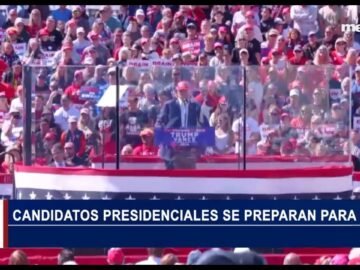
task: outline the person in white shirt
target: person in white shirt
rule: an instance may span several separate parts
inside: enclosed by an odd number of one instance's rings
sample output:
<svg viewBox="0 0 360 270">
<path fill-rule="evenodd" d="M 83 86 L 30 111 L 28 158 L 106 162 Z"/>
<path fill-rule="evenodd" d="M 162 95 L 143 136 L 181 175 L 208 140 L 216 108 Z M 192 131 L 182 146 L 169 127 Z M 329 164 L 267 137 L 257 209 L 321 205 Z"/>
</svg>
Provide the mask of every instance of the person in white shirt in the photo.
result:
<svg viewBox="0 0 360 270">
<path fill-rule="evenodd" d="M 223 44 L 219 42 L 216 42 L 214 46 L 215 56 L 213 56 L 209 62 L 209 66 L 214 67 L 215 67 L 219 66 L 223 64 L 223 55 L 224 53 Z"/>
<path fill-rule="evenodd" d="M 343 36 L 347 44 L 348 49 L 349 48 L 352 48 L 356 50 L 359 54 L 360 50 L 360 44 L 354 40 L 354 33 L 350 31 L 346 31 L 345 33 L 344 31 L 344 36 Z"/>
<path fill-rule="evenodd" d="M 258 25 L 256 24 L 255 15 L 252 11 L 248 11 L 246 14 L 245 19 L 245 25 L 241 26 L 238 31 L 236 36 L 236 40 L 240 39 L 239 38 L 239 33 L 244 32 L 247 26 L 252 26 L 254 35 L 254 38 L 258 40 L 260 43 L 263 42 L 263 37 L 260 29 Z"/>
<path fill-rule="evenodd" d="M 264 92 L 264 88 L 263 85 L 261 81 L 260 75 L 257 68 L 250 68 L 248 74 L 248 92 L 249 98 L 253 99 L 257 108 L 259 108 L 263 99 Z"/>
<path fill-rule="evenodd" d="M 208 147 L 209 154 L 214 154 L 212 153 L 221 154 L 226 154 L 233 153 L 233 136 L 231 130 L 231 124 L 230 117 L 227 113 L 223 113 L 218 117 L 217 122 L 218 122 L 215 130 L 215 145 L 212 147 Z"/>
<path fill-rule="evenodd" d="M 154 50 L 152 50 L 151 45 L 152 39 L 145 38 L 141 38 L 141 41 L 140 41 L 143 52 L 143 53 L 149 61 L 150 60 L 158 59 L 159 57 L 158 53 Z"/>
<path fill-rule="evenodd" d="M 160 265 L 161 260 L 163 252 L 163 249 L 161 248 L 147 248 L 149 257 L 147 259 L 136 263 L 136 265 Z"/>
<path fill-rule="evenodd" d="M 10 110 L 18 110 L 22 115 L 23 109 L 23 86 L 21 85 L 19 85 L 16 90 L 17 92 L 17 97 L 12 100 L 10 106 Z"/>
<path fill-rule="evenodd" d="M 346 11 L 343 6 L 337 5 L 325 5 L 319 9 L 318 15 L 319 19 L 319 29 L 321 33 L 325 32 L 326 27 L 331 26 L 334 30 L 337 35 L 341 35 L 342 33 L 341 28 L 341 24 L 345 23 Z"/>
<path fill-rule="evenodd" d="M 78 118 L 80 117 L 80 112 L 76 107 L 72 106 L 70 100 L 67 95 L 62 95 L 61 101 L 61 105 L 62 105 L 54 114 L 55 123 L 59 125 L 62 130 L 64 131 L 68 129 L 68 118 L 72 116 Z"/>
<path fill-rule="evenodd" d="M 246 144 L 247 146 L 246 153 L 251 155 L 256 154 L 256 145 L 260 138 L 260 130 L 258 122 L 255 118 L 257 114 L 257 110 L 254 102 L 251 98 L 246 106 Z M 243 119 L 244 118 L 240 117 L 234 121 L 232 125 L 232 129 L 235 141 L 235 154 L 243 153 L 242 145 L 243 146 L 242 140 L 244 123 L 243 124 Z"/>
<path fill-rule="evenodd" d="M 143 111 L 148 111 L 154 107 L 157 103 L 156 102 L 156 90 L 153 84 L 151 83 L 146 83 L 143 88 L 144 95 L 140 100 L 138 104 L 139 109 Z"/>
<path fill-rule="evenodd" d="M 248 11 L 251 11 L 251 6 L 249 5 L 242 5 L 241 10 L 238 11 L 234 13 L 233 19 L 232 22 L 231 30 L 234 35 L 237 33 L 239 28 L 245 24 L 246 24 L 246 16 L 245 16 Z M 260 20 L 259 16 L 260 15 L 255 12 L 254 15 L 255 15 L 255 19 L 256 25 L 258 25 L 260 24 Z"/>
<path fill-rule="evenodd" d="M 317 7 L 316 5 L 292 5 L 290 11 L 290 15 L 292 20 L 294 20 L 294 28 L 300 31 L 302 36 L 305 39 L 311 31 L 318 32 L 319 29 L 317 19 L 318 12 Z"/>
<path fill-rule="evenodd" d="M 10 146 L 16 143 L 17 140 L 21 137 L 23 130 L 22 121 L 20 111 L 15 108 L 11 108 L 9 114 L 9 119 L 5 120 L 2 126 L 1 139 L 2 144 L 6 146 Z"/>
<path fill-rule="evenodd" d="M 85 31 L 83 27 L 78 27 L 76 31 L 77 39 L 76 38 L 73 42 L 74 49 L 77 54 L 81 57 L 83 52 L 85 48 L 91 45 L 91 43 L 89 40 L 85 39 Z"/>
<path fill-rule="evenodd" d="M 260 130 L 261 140 L 265 141 L 271 131 L 276 130 L 279 128 L 280 124 L 280 109 L 275 105 L 270 105 L 268 111 L 264 113 L 264 122 L 259 126 Z"/>
<path fill-rule="evenodd" d="M 357 24 L 358 22 L 360 9 L 358 5 L 348 5 L 344 7 L 345 16 L 345 20 L 347 24 Z"/>
</svg>

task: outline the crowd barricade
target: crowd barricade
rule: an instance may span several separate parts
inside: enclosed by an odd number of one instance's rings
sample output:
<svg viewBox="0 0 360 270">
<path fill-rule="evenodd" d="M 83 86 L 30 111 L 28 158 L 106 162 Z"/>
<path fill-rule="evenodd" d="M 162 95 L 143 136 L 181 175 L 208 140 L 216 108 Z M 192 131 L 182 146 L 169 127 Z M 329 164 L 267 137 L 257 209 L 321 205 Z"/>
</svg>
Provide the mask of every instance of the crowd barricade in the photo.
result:
<svg viewBox="0 0 360 270">
<path fill-rule="evenodd" d="M 349 164 L 347 156 L 326 157 L 301 157 L 263 156 L 258 156 L 255 155 L 246 157 L 247 169 L 256 170 L 263 170 L 277 168 L 287 169 L 302 168 L 310 168 L 335 165 L 347 165 Z M 239 170 L 243 165 L 244 159 L 235 155 L 219 155 L 215 156 L 203 156 L 198 159 L 196 165 L 196 169 L 213 170 Z M 165 169 L 164 161 L 160 158 L 156 156 L 129 156 L 121 156 L 120 167 L 122 169 Z M 93 168 L 115 169 L 116 155 L 107 155 L 105 156 L 97 156 L 92 159 L 91 166 Z"/>
</svg>

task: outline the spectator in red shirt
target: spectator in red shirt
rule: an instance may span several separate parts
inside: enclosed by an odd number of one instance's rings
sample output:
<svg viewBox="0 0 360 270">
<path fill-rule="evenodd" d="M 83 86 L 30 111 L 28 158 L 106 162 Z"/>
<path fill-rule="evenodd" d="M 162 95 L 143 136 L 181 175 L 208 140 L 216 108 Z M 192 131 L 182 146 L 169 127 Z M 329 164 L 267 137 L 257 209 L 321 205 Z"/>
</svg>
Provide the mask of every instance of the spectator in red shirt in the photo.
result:
<svg viewBox="0 0 360 270">
<path fill-rule="evenodd" d="M 287 50 L 288 54 L 288 58 L 290 58 L 293 56 L 292 52 L 296 45 L 302 45 L 301 35 L 300 31 L 294 28 L 288 33 L 288 37 L 286 45 Z"/>
<path fill-rule="evenodd" d="M 0 93 L 4 93 L 7 99 L 9 104 L 10 104 L 12 99 L 15 98 L 15 89 L 10 85 L 1 81 L 0 84 Z M 1 59 L 0 60 L 0 78 L 2 77 L 4 72 L 8 69 L 8 66 L 6 62 Z"/>
<path fill-rule="evenodd" d="M 14 27 L 11 27 L 7 28 L 7 29 L 5 33 L 6 34 L 5 36 L 5 40 L 6 40 L 12 43 L 12 44 L 16 43 L 18 38 L 18 34 L 19 34 L 16 28 Z"/>
<path fill-rule="evenodd" d="M 37 9 L 33 9 L 31 12 L 29 20 L 29 22 L 27 30 L 32 38 L 36 37 L 41 28 L 45 27 L 45 25 L 43 21 L 42 20 L 40 11 Z"/>
<path fill-rule="evenodd" d="M 133 155 L 142 156 L 153 156 L 157 155 L 158 151 L 158 149 L 155 145 L 154 147 L 154 134 L 153 130 L 149 128 L 145 128 L 140 132 L 141 142 L 142 140 L 142 145 L 140 145 L 134 148 L 132 153 Z"/>
<path fill-rule="evenodd" d="M 198 55 L 200 52 L 200 41 L 197 35 L 197 26 L 193 23 L 189 23 L 187 26 L 187 37 L 183 42 L 181 45 L 182 52 L 189 52 L 194 55 Z"/>
<path fill-rule="evenodd" d="M 207 87 L 207 91 L 205 91 L 196 96 L 195 99 L 199 104 L 201 104 L 205 101 L 207 105 L 208 106 L 212 107 L 214 109 L 217 107 L 220 97 L 218 93 L 218 87 L 215 81 L 208 81 Z"/>
<path fill-rule="evenodd" d="M 330 56 L 332 58 L 333 62 L 333 64 L 338 65 L 342 65 L 346 56 L 347 52 L 347 44 L 344 38 L 338 38 L 335 43 L 335 50 L 331 51 Z"/>
<path fill-rule="evenodd" d="M 294 56 L 289 59 L 290 64 L 295 65 L 305 65 L 307 60 L 305 56 L 304 57 L 304 52 L 302 47 L 300 46 L 302 45 L 296 45 L 294 48 L 293 53 L 294 51 Z"/>
<path fill-rule="evenodd" d="M 297 117 L 292 119 L 291 124 L 292 127 L 298 129 L 305 129 L 310 127 L 312 114 L 312 110 L 310 106 L 308 105 L 303 105 L 300 112 L 300 116 Z"/>
<path fill-rule="evenodd" d="M 164 24 L 168 24 L 168 27 L 172 26 L 171 25 L 172 20 L 173 16 L 172 11 L 170 8 L 164 8 L 161 12 L 162 14 L 162 18 L 158 23 L 156 27 L 156 30 L 164 29 Z"/>
<path fill-rule="evenodd" d="M 71 142 L 74 144 L 75 150 L 76 155 L 81 158 L 84 155 L 86 147 L 86 141 L 84 133 L 80 130 L 78 129 L 77 124 L 78 120 L 76 117 L 70 116 L 68 121 L 69 123 L 69 128 L 68 130 L 63 132 L 61 136 L 61 142 L 62 146 L 64 146 L 66 142 Z"/>
<path fill-rule="evenodd" d="M 172 56 L 176 54 L 181 53 L 181 50 L 180 43 L 179 39 L 175 38 L 171 38 L 169 42 L 169 48 Z"/>
<path fill-rule="evenodd" d="M 196 5 L 191 5 L 190 7 L 191 11 L 189 13 L 192 17 L 196 23 L 199 28 L 201 24 L 201 23 L 205 18 L 206 20 L 206 16 L 203 10 L 203 9 Z"/>
<path fill-rule="evenodd" d="M 74 79 L 73 84 L 66 88 L 65 93 L 71 100 L 73 104 L 83 104 L 86 102 L 83 100 L 81 100 L 80 91 L 81 88 L 85 83 L 83 76 L 83 72 L 81 70 L 77 70 L 74 75 Z"/>
</svg>

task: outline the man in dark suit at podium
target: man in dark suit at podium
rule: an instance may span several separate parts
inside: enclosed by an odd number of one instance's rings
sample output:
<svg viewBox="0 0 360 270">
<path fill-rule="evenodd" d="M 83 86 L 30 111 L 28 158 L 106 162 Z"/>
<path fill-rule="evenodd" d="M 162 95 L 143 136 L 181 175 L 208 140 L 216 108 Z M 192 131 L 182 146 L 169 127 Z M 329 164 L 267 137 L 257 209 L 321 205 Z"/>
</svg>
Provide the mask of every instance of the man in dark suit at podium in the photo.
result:
<svg viewBox="0 0 360 270">
<path fill-rule="evenodd" d="M 177 98 L 176 98 L 165 103 L 161 111 L 157 120 L 156 127 L 169 129 L 196 128 L 207 127 L 208 123 L 200 123 L 200 105 L 190 99 L 190 84 L 186 81 L 180 81 L 176 87 L 176 92 Z M 197 150 L 192 147 L 174 147 L 162 146 L 160 152 L 161 156 L 164 158 L 166 166 L 169 169 L 179 168 L 183 169 L 188 168 L 195 168 L 197 156 Z"/>
</svg>

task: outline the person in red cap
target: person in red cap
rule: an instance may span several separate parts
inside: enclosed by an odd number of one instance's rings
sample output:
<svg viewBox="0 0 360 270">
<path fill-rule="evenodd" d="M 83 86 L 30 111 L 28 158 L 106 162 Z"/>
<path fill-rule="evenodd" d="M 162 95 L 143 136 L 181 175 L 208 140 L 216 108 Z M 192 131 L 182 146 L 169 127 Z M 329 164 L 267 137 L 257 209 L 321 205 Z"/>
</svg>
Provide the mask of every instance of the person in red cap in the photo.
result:
<svg viewBox="0 0 360 270">
<path fill-rule="evenodd" d="M 224 63 L 224 57 L 223 59 L 224 51 L 224 47 L 223 43 L 219 42 L 216 42 L 214 45 L 215 57 L 212 57 L 209 63 L 209 66 L 214 67 L 219 66 Z"/>
<path fill-rule="evenodd" d="M 18 38 L 18 33 L 19 35 L 17 28 L 14 27 L 11 27 L 7 28 L 7 29 L 5 33 L 6 33 L 5 40 L 6 40 L 12 43 L 16 43 Z"/>
<path fill-rule="evenodd" d="M 287 61 L 286 57 L 281 49 L 275 48 L 273 48 L 269 53 L 269 57 L 267 58 L 263 58 L 262 61 L 264 63 L 269 64 L 273 66 L 275 66 L 279 69 L 283 71 L 286 67 L 286 63 Z"/>
<path fill-rule="evenodd" d="M 291 116 L 287 113 L 285 112 L 281 114 L 280 119 L 279 133 L 281 138 L 287 138 L 291 137 L 291 133 L 295 131 L 294 130 L 291 126 Z"/>
<path fill-rule="evenodd" d="M 82 100 L 80 91 L 81 87 L 85 84 L 83 73 L 83 71 L 82 70 L 78 70 L 76 71 L 75 71 L 73 83 L 68 87 L 66 88 L 64 93 L 69 97 L 73 104 L 84 104 L 86 100 Z"/>
<path fill-rule="evenodd" d="M 149 128 L 145 128 L 140 132 L 140 136 L 142 141 L 142 145 L 140 145 L 134 148 L 132 154 L 138 156 L 156 156 L 158 153 L 158 149 L 154 144 L 154 134 L 153 130 Z"/>
<path fill-rule="evenodd" d="M 61 49 L 61 54 L 59 62 L 59 65 L 67 66 L 70 65 L 74 65 L 75 63 L 75 61 L 73 59 L 73 46 L 72 42 L 68 42 L 64 43 Z"/>
<path fill-rule="evenodd" d="M 253 65 L 258 65 L 261 61 L 261 46 L 260 42 L 256 39 L 254 37 L 254 28 L 250 25 L 244 25 L 244 30 L 242 31 L 239 30 L 237 34 L 235 39 L 238 43 L 236 48 L 235 51 L 238 51 L 235 55 L 233 60 L 235 63 L 239 63 L 239 58 L 238 54 L 241 49 L 244 48 L 248 49 L 249 54 L 249 62 Z"/>
<path fill-rule="evenodd" d="M 244 25 L 238 30 L 237 35 L 241 32 L 252 29 L 254 39 L 261 43 L 263 41 L 263 37 L 260 29 L 256 24 L 255 16 L 254 12 L 250 11 L 247 11 L 245 15 L 245 25 Z"/>
<path fill-rule="evenodd" d="M 232 19 L 231 32 L 235 37 L 239 29 L 245 22 L 245 13 L 252 8 L 248 5 L 237 5 L 236 8 L 233 9 L 233 15 Z"/>
<path fill-rule="evenodd" d="M 190 91 L 191 91 L 189 83 L 186 81 L 180 81 L 176 86 L 176 91 L 177 99 L 174 99 L 166 103 L 165 104 L 160 113 L 157 123 L 157 125 L 161 127 L 172 128 L 195 128 L 202 124 L 199 121 L 200 111 L 200 107 L 198 103 L 190 100 Z"/>
<path fill-rule="evenodd" d="M 49 37 L 49 33 L 47 29 L 46 28 L 42 28 L 39 32 L 38 35 L 39 41 L 40 39 L 40 44 L 41 48 L 43 51 L 47 51 L 51 49 Z"/>
<path fill-rule="evenodd" d="M 100 39 L 100 35 L 94 32 L 90 32 L 88 36 L 90 41 L 91 41 L 92 45 L 89 46 L 89 47 L 85 48 L 84 53 L 86 53 L 87 52 L 89 48 L 93 46 L 95 49 L 98 55 L 98 63 L 96 64 L 107 65 L 107 59 L 111 57 L 109 49 L 102 44 L 101 45 Z"/>
<path fill-rule="evenodd" d="M 121 248 L 110 248 L 107 253 L 107 263 L 110 265 L 123 265 L 125 261 L 125 256 Z"/>
<path fill-rule="evenodd" d="M 76 34 L 77 24 L 76 20 L 72 19 L 65 24 L 64 30 L 65 34 L 65 35 L 73 40 L 76 38 Z"/>
<path fill-rule="evenodd" d="M 231 36 L 230 36 L 228 28 L 225 26 L 220 26 L 218 30 L 218 35 L 217 42 L 221 42 L 223 45 L 228 47 L 231 48 L 233 47 L 232 40 Z"/>
<path fill-rule="evenodd" d="M 201 109 L 199 103 L 190 100 L 190 86 L 188 81 L 179 81 L 176 86 L 176 92 L 177 98 L 166 102 L 161 110 L 155 126 L 159 128 L 180 129 L 204 127 L 208 127 L 208 120 L 204 117 L 200 121 L 200 115 Z M 165 164 L 168 169 L 179 168 L 195 168 L 196 160 L 197 150 L 191 147 L 180 147 L 176 146 L 176 151 L 174 148 L 166 146 L 161 146 L 163 147 L 160 151 L 162 156 L 165 160 Z"/>
</svg>

